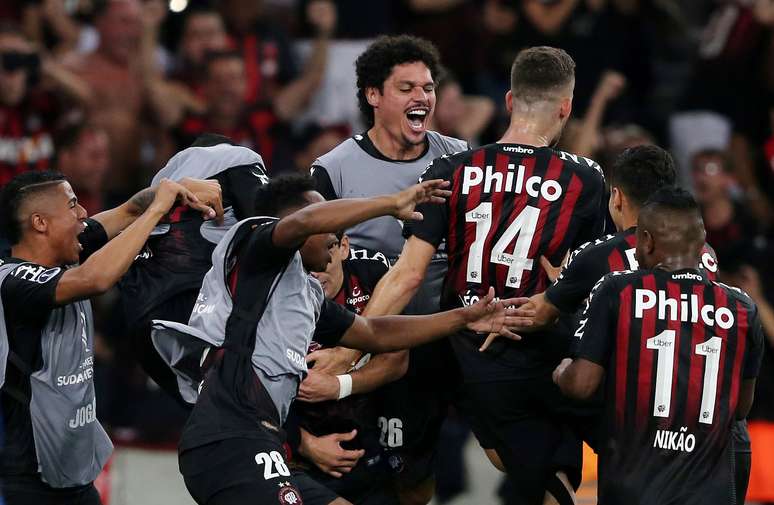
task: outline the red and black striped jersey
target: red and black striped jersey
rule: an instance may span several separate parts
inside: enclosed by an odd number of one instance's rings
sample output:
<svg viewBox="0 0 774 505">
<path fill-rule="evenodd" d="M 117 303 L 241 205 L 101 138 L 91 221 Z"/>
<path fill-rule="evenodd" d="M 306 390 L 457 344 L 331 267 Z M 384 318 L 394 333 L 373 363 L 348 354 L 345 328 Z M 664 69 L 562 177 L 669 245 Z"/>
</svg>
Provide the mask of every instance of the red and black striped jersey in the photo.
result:
<svg viewBox="0 0 774 505">
<path fill-rule="evenodd" d="M 346 306 L 349 310 L 358 314 L 362 313 L 369 301 L 374 289 L 381 278 L 389 268 L 389 262 L 383 253 L 363 248 L 351 247 L 350 256 L 342 264 L 344 275 L 343 283 L 341 289 L 333 299 L 336 303 Z"/>
<path fill-rule="evenodd" d="M 639 266 L 635 257 L 636 235 L 636 226 L 582 245 L 571 254 L 559 277 L 545 292 L 546 298 L 559 310 L 566 313 L 574 313 L 583 309 L 584 303 L 596 283 L 605 275 L 611 272 L 627 270 L 638 270 Z M 714 250 L 706 243 L 699 266 L 710 280 L 717 280 L 718 261 Z"/>
<path fill-rule="evenodd" d="M 316 403 L 294 402 L 291 411 L 302 428 L 316 436 L 322 436 L 334 433 L 346 433 L 356 429 L 358 433 L 356 438 L 346 444 L 346 448 L 355 449 L 365 448 L 370 456 L 381 449 L 378 442 L 380 434 L 378 427 L 375 400 L 371 393 L 353 395 L 341 400 L 333 400 Z M 363 248 L 351 248 L 349 257 L 342 262 L 344 278 L 340 291 L 331 299 L 356 314 L 362 313 L 380 279 L 389 269 L 388 261 L 383 253 Z M 313 340 L 309 348 L 310 352 L 327 347 Z M 365 364 L 367 360 L 361 360 L 358 365 Z M 366 464 L 368 458 L 364 458 L 362 464 Z"/>
<path fill-rule="evenodd" d="M 757 377 L 763 350 L 763 334 L 756 307 L 750 298 L 740 290 L 709 280 L 700 269 L 686 269 L 677 271 L 651 270 L 615 272 L 604 277 L 593 290 L 575 336 L 580 339 L 577 357 L 591 361 L 605 368 L 605 431 L 600 453 L 599 504 L 733 503 L 733 469 L 730 437 L 742 381 Z"/>
<path fill-rule="evenodd" d="M 546 289 L 549 279 L 540 264 L 540 257 L 545 256 L 556 264 L 571 250 L 602 235 L 606 213 L 604 201 L 604 179 L 601 169 L 593 160 L 550 148 L 513 144 L 491 144 L 481 148 L 438 158 L 431 163 L 422 176 L 422 180 L 443 179 L 450 181 L 452 194 L 444 205 L 426 204 L 417 207 L 424 216 L 422 221 L 405 224 L 404 235 L 413 235 L 437 247 L 446 238 L 448 265 L 440 306 L 447 309 L 473 303 L 493 286 L 498 297 L 530 296 Z M 517 343 L 499 339 L 486 355 L 477 352 L 478 342 L 473 338 L 451 340 L 459 357 L 465 345 L 469 361 L 461 364 L 467 380 L 491 380 L 540 375 L 552 366 L 554 358 L 545 361 L 544 337 L 532 335 Z"/>
</svg>

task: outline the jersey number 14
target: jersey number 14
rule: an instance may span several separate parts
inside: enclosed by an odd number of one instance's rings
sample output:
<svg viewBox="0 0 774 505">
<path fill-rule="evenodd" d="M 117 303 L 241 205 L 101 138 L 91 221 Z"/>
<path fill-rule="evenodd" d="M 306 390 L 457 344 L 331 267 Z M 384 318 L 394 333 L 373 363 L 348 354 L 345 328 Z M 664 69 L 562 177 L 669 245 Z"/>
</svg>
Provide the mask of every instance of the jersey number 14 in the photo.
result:
<svg viewBox="0 0 774 505">
<path fill-rule="evenodd" d="M 530 271 L 533 267 L 533 259 L 528 257 L 529 252 L 537 227 L 540 209 L 527 205 L 511 223 L 491 249 L 489 262 L 508 266 L 508 271 L 505 283 L 507 287 L 516 288 L 520 287 L 524 271 Z M 482 272 L 486 242 L 492 226 L 492 202 L 482 202 L 474 209 L 466 213 L 466 222 L 476 222 L 476 232 L 475 239 L 469 250 L 467 268 L 467 281 L 480 284 L 482 280 Z M 505 251 L 516 238 L 512 254 Z"/>
</svg>

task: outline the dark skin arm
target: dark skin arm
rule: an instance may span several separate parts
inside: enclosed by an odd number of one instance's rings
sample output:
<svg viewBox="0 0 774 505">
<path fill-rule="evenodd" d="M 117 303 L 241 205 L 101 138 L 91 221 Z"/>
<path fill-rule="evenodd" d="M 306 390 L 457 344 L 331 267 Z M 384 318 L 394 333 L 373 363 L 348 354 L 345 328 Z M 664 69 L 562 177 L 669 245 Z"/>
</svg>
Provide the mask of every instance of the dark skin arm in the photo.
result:
<svg viewBox="0 0 774 505">
<path fill-rule="evenodd" d="M 490 288 L 488 295 L 472 305 L 431 315 L 415 316 L 386 316 L 369 318 L 356 316 L 352 325 L 341 339 L 341 345 L 370 352 L 381 353 L 406 349 L 436 340 L 464 329 L 485 333 L 497 333 L 512 339 L 519 339 L 508 328 L 524 324 L 524 318 L 516 307 L 526 302 L 527 298 L 519 298 L 494 301 L 494 289 Z"/>
<path fill-rule="evenodd" d="M 605 370 L 602 366 L 585 359 L 576 359 L 576 360 L 564 359 L 554 372 L 553 377 L 555 382 L 560 388 L 564 395 L 574 399 L 583 400 L 590 398 L 597 390 L 603 378 Z"/>
<path fill-rule="evenodd" d="M 62 276 L 57 285 L 55 297 L 57 305 L 63 305 L 76 300 L 88 298 L 106 291 L 115 284 L 128 269 L 136 256 L 142 248 L 151 232 L 158 222 L 178 200 L 185 204 L 208 213 L 215 213 L 212 209 L 200 203 L 194 195 L 182 186 L 169 180 L 163 180 L 155 192 L 152 202 L 142 214 L 118 236 L 111 240 L 79 266 L 67 270 Z"/>
<path fill-rule="evenodd" d="M 290 249 L 299 247 L 312 235 L 323 233 L 333 233 L 370 219 L 387 215 L 391 215 L 399 219 L 422 219 L 422 214 L 414 211 L 416 205 L 427 202 L 442 203 L 450 195 L 450 191 L 441 188 L 448 187 L 448 182 L 441 180 L 433 180 L 417 184 L 395 194 L 363 199 L 343 199 L 309 205 L 281 219 L 274 228 L 272 239 L 276 246 Z"/>
<path fill-rule="evenodd" d="M 154 200 L 158 186 L 142 189 L 125 202 L 117 207 L 99 213 L 92 217 L 102 225 L 106 231 L 109 241 L 129 226 L 147 210 Z M 221 219 L 223 214 L 222 199 L 222 193 L 220 185 L 217 181 L 209 180 L 200 180 L 184 178 L 178 183 L 195 196 L 197 201 L 205 205 L 197 208 L 203 212 L 205 219 L 210 219 L 214 218 Z"/>
</svg>

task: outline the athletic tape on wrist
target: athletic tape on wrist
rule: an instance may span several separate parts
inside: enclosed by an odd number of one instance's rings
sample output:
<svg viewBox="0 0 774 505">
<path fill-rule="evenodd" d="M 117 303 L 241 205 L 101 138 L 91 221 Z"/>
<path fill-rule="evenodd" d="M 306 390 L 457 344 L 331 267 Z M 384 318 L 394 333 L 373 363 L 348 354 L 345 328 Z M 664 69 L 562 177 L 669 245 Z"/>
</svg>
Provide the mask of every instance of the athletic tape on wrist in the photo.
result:
<svg viewBox="0 0 774 505">
<path fill-rule="evenodd" d="M 352 378 L 350 374 L 345 374 L 341 375 L 336 375 L 339 382 L 339 389 L 338 400 L 342 399 L 348 396 L 352 393 Z"/>
</svg>

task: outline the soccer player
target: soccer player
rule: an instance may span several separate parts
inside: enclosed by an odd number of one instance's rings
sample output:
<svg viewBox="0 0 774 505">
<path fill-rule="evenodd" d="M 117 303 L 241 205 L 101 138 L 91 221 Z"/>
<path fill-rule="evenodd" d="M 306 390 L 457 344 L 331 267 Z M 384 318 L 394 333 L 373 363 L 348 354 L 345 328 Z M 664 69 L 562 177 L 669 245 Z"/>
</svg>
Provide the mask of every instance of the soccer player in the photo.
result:
<svg viewBox="0 0 774 505">
<path fill-rule="evenodd" d="M 112 444 L 96 418 L 96 403 L 93 375 L 94 328 L 89 298 L 108 290 L 127 269 L 160 218 L 180 199 L 181 203 L 215 218 L 214 210 L 200 203 L 192 193 L 179 184 L 164 179 L 154 188 L 139 193 L 124 204 L 89 219 L 63 175 L 52 172 L 26 172 L 15 177 L 4 187 L 0 196 L 0 215 L 4 232 L 12 244 L 11 256 L 0 261 L 0 394 L 5 432 L 0 468 L 4 495 L 8 504 L 100 504 L 93 482 L 112 452 Z"/>
<path fill-rule="evenodd" d="M 698 267 L 706 237 L 698 205 L 683 189 L 664 188 L 655 193 L 640 211 L 637 232 L 636 258 L 643 271 L 609 273 L 595 287 L 575 335 L 580 339 L 574 361 L 561 363 L 554 376 L 565 395 L 580 399 L 589 398 L 604 380 L 605 398 L 604 435 L 599 454 L 599 505 L 618 505 L 735 503 L 731 431 L 733 420 L 746 418 L 753 400 L 755 382 L 763 352 L 763 337 L 757 309 L 751 299 L 742 291 L 708 279 L 705 272 Z"/>
<path fill-rule="evenodd" d="M 252 215 L 256 188 L 268 182 L 261 156 L 250 149 L 236 145 L 226 137 L 214 134 L 206 134 L 199 137 L 192 146 L 177 153 L 154 177 L 152 185 L 164 177 L 178 182 L 186 178 L 197 178 L 201 187 L 212 193 L 210 198 L 223 215 L 221 222 L 203 220 L 200 213 L 183 205 L 176 205 L 153 232 L 142 251 L 120 283 L 123 309 L 136 357 L 148 375 L 165 391 L 185 405 L 180 399 L 175 376 L 153 348 L 150 338 L 150 324 L 153 319 L 171 320 L 183 323 L 187 322 L 205 274 L 211 266 L 211 254 L 219 240 L 234 223 Z"/>
<path fill-rule="evenodd" d="M 251 218 L 234 226 L 213 251 L 213 267 L 207 274 L 188 325 L 159 321 L 154 323 L 154 344 L 166 346 L 165 356 L 177 358 L 177 365 L 185 361 L 181 351 L 195 357 L 195 368 L 200 363 L 197 349 L 189 344 L 196 339 L 216 347 L 202 358 L 212 360 L 200 385 L 198 378 L 188 375 L 187 391 L 198 397 L 180 442 L 180 468 L 188 488 L 197 503 L 215 505 L 254 502 L 265 504 L 277 503 L 338 504 L 348 503 L 301 473 L 290 473 L 282 455 L 283 432 L 281 428 L 307 368 L 304 356 L 312 339 L 323 345 L 341 345 L 373 352 L 393 351 L 430 341 L 464 328 L 476 331 L 511 333 L 507 328 L 524 322 L 515 309 L 504 306 L 522 304 L 526 298 L 495 301 L 491 291 L 474 305 L 434 315 L 364 318 L 325 298 L 321 285 L 307 272 L 324 270 L 330 261 L 330 246 L 336 242 L 332 232 L 378 216 L 391 215 L 402 220 L 421 217 L 414 209 L 417 203 L 443 201 L 442 181 L 428 181 L 391 195 L 362 199 L 342 199 L 327 203 L 313 188 L 312 178 L 290 177 L 273 179 L 257 199 L 261 204 L 256 214 L 280 216 Z"/>
<path fill-rule="evenodd" d="M 348 373 L 338 376 L 310 368 L 299 389 L 298 401 L 292 405 L 291 418 L 295 416 L 300 427 L 300 443 L 297 452 L 304 457 L 301 463 L 311 463 L 308 475 L 353 503 L 384 504 L 397 503 L 391 471 L 380 443 L 380 431 L 377 416 L 378 398 L 370 392 L 377 386 L 400 377 L 405 373 L 407 367 L 363 367 L 371 357 L 367 353 Z M 349 239 L 344 233 L 337 233 L 338 243 L 331 249 L 331 261 L 324 272 L 311 272 L 321 283 L 326 297 L 358 314 L 363 315 L 374 287 L 390 266 L 382 253 L 360 248 L 350 248 Z M 319 349 L 320 345 L 313 341 L 310 350 Z M 362 374 L 374 375 L 373 380 L 363 379 Z"/>
<path fill-rule="evenodd" d="M 358 57 L 356 64 L 358 104 L 368 123 L 368 130 L 349 139 L 315 161 L 312 167 L 318 190 L 327 200 L 373 196 L 404 189 L 415 183 L 432 159 L 468 149 L 467 142 L 426 130 L 436 104 L 435 85 L 439 75 L 439 56 L 436 48 L 428 41 L 414 37 L 402 35 L 377 39 Z M 391 460 L 397 471 L 402 505 L 423 505 L 430 501 L 434 492 L 433 463 L 440 427 L 447 410 L 447 399 L 456 371 L 448 369 L 453 362 L 447 341 L 412 350 L 410 359 L 406 352 L 391 356 L 377 356 L 366 367 L 404 367 L 407 359 L 409 368 L 405 377 L 379 389 L 383 399 L 383 438 L 392 452 Z M 355 246 L 381 251 L 394 264 L 404 245 L 401 223 L 389 215 L 357 224 L 347 232 Z M 404 313 L 426 314 L 438 312 L 441 286 L 446 267 L 445 255 L 441 251 L 434 259 L 420 291 Z M 322 351 L 314 354 L 318 367 L 340 373 L 359 358 L 359 353 Z M 380 316 L 393 312 L 368 312 Z"/>
<path fill-rule="evenodd" d="M 574 81 L 574 62 L 564 51 L 546 46 L 522 50 L 514 61 L 506 104 L 511 116 L 511 123 L 501 141 L 478 149 L 433 160 L 422 179 L 442 178 L 451 182 L 452 195 L 445 205 L 423 207 L 424 221 L 405 225 L 408 238 L 398 262 L 379 283 L 370 303 L 376 311 L 399 311 L 413 294 L 439 244 L 445 239 L 449 268 L 441 301 L 444 309 L 474 303 L 493 286 L 499 297 L 530 296 L 545 289 L 549 281 L 538 260 L 542 255 L 555 262 L 576 246 L 601 236 L 604 219 L 604 180 L 600 168 L 593 160 L 552 149 L 571 111 Z M 567 484 L 559 481 L 558 470 L 569 472 L 572 483 L 578 485 L 581 447 L 554 409 L 567 403 L 551 380 L 551 372 L 561 356 L 555 355 L 556 341 L 548 335 L 528 335 L 520 343 L 501 339 L 484 353 L 478 351 L 481 341 L 461 333 L 451 339 L 463 375 L 462 406 L 478 439 L 496 466 L 504 466 L 515 485 L 517 503 L 541 503 L 547 489 L 563 505 L 571 500 Z"/>
<path fill-rule="evenodd" d="M 558 280 L 543 293 L 531 297 L 531 306 L 536 314 L 533 328 L 537 328 L 557 318 L 562 313 L 569 315 L 581 312 L 585 302 L 595 284 L 607 273 L 624 270 L 635 270 L 639 268 L 635 257 L 636 227 L 640 209 L 647 199 L 661 188 L 674 185 L 676 178 L 675 166 L 670 153 L 656 146 L 645 145 L 627 149 L 617 158 L 609 176 L 611 191 L 609 210 L 618 232 L 591 243 L 585 244 L 572 253 Z M 733 424 L 737 501 L 743 503 L 749 478 L 751 447 L 745 420 Z M 718 268 L 717 258 L 712 248 L 705 244 L 700 264 L 709 280 L 716 280 Z M 591 439 L 586 441 L 594 447 L 595 441 Z"/>
</svg>

